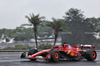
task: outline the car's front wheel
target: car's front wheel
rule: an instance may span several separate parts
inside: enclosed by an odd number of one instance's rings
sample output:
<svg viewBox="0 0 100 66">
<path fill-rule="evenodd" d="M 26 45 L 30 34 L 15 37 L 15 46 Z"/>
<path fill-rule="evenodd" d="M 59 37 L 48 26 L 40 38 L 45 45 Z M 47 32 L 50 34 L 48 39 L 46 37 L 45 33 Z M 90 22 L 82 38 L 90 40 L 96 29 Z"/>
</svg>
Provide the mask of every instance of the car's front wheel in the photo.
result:
<svg viewBox="0 0 100 66">
<path fill-rule="evenodd" d="M 59 51 L 55 50 L 53 50 L 50 52 L 51 56 L 51 61 L 52 61 L 56 62 L 60 60 L 60 55 Z"/>
<path fill-rule="evenodd" d="M 32 55 L 37 52 L 39 51 L 36 49 L 30 49 L 28 52 L 28 56 Z M 37 59 L 30 59 L 31 61 L 35 61 Z"/>
</svg>

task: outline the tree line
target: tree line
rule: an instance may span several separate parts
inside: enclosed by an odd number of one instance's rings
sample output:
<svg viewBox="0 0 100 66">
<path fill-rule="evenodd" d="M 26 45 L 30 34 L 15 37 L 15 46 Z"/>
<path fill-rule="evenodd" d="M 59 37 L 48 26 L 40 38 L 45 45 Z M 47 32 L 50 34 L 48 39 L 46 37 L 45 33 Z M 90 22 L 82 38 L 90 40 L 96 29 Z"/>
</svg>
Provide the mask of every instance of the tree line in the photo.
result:
<svg viewBox="0 0 100 66">
<path fill-rule="evenodd" d="M 68 27 L 71 32 L 71 34 L 63 34 L 62 37 L 62 41 L 63 39 L 62 43 L 63 42 L 67 41 L 67 43 L 76 45 L 77 44 L 93 44 L 97 43 L 98 40 L 97 39 L 94 35 L 96 35 L 96 33 L 99 33 L 100 29 L 100 17 L 98 18 L 93 17 L 89 18 L 86 18 L 83 13 L 84 12 L 78 9 L 71 8 L 71 9 L 66 12 L 64 17 L 65 19 L 65 23 L 66 23 Z"/>
<path fill-rule="evenodd" d="M 24 17 L 28 19 L 29 23 L 29 24 L 24 24 L 19 27 L 18 27 L 15 29 L 0 29 L 0 38 L 2 34 L 4 34 L 9 37 L 15 38 L 16 41 L 19 41 L 28 40 L 32 38 L 35 38 L 36 46 L 37 48 L 38 46 L 37 41 L 37 37 L 40 36 L 42 37 L 46 35 L 49 36 L 53 34 L 54 34 L 55 38 L 54 44 L 55 46 L 56 40 L 57 38 L 59 34 L 60 34 L 62 38 L 62 42 L 67 42 L 72 44 L 83 43 L 92 43 L 96 41 L 97 40 L 94 35 L 100 31 L 100 17 L 96 18 L 94 17 L 88 18 L 87 19 L 83 13 L 84 12 L 79 9 L 71 8 L 65 13 L 65 16 L 63 16 L 63 19 L 60 19 L 52 18 L 52 21 L 48 21 L 44 19 L 44 16 L 40 17 L 39 13 L 38 15 L 34 15 L 33 13 L 26 16 Z M 29 25 L 34 27 L 29 28 L 25 28 L 26 25 Z M 70 32 L 70 34 L 67 33 Z M 64 33 L 66 34 L 63 34 Z"/>
</svg>

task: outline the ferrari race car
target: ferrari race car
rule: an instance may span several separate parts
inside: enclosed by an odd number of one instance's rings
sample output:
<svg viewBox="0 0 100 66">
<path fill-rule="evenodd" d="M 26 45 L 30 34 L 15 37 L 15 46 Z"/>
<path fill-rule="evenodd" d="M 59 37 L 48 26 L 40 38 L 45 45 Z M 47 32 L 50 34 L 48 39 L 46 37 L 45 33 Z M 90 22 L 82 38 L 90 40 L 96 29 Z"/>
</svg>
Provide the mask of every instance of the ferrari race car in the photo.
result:
<svg viewBox="0 0 100 66">
<path fill-rule="evenodd" d="M 84 58 L 88 60 L 89 61 L 94 61 L 96 59 L 97 55 L 96 50 L 95 52 L 95 47 L 91 45 L 81 45 L 73 46 L 68 44 L 64 44 L 61 46 L 55 46 L 51 49 L 47 49 L 45 50 L 39 51 L 36 49 L 32 49 L 27 52 L 23 52 L 21 55 L 21 58 L 26 58 L 32 60 L 36 61 L 34 60 L 38 59 L 47 60 L 58 62 L 57 61 L 65 59 L 63 60 L 79 60 Z"/>
</svg>

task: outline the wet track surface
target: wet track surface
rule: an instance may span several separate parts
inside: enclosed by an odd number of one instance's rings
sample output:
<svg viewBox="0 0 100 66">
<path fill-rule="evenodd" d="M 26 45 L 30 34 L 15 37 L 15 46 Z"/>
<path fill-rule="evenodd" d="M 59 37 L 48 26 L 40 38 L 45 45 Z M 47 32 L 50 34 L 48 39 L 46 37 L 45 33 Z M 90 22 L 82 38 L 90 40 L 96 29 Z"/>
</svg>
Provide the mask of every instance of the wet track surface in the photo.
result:
<svg viewBox="0 0 100 66">
<path fill-rule="evenodd" d="M 31 61 L 28 59 L 20 59 L 20 57 L 21 53 L 0 53 L 0 66 L 100 66 L 100 52 L 97 52 L 98 55 L 96 60 L 94 61 L 88 61 L 84 59 L 79 61 L 66 61 L 62 60 L 64 61 L 54 62 L 48 62 L 43 60 Z"/>
</svg>

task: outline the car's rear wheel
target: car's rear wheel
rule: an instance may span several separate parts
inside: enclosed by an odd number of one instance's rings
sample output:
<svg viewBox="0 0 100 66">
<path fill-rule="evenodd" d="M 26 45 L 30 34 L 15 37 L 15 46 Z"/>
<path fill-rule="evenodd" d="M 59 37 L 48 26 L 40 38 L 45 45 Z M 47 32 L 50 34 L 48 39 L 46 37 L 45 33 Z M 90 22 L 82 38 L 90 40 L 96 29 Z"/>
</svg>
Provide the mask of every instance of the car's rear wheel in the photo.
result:
<svg viewBox="0 0 100 66">
<path fill-rule="evenodd" d="M 86 53 L 85 58 L 89 61 L 94 61 L 96 59 L 97 55 L 96 51 L 92 49 L 90 49 L 86 51 Z"/>
<path fill-rule="evenodd" d="M 51 56 L 51 61 L 52 61 L 56 62 L 60 60 L 60 55 L 59 51 L 55 50 L 53 50 L 50 52 Z"/>
<path fill-rule="evenodd" d="M 39 51 L 36 49 L 30 49 L 28 52 L 28 56 L 32 55 L 37 52 Z M 30 59 L 31 61 L 35 61 L 37 59 Z"/>
</svg>

